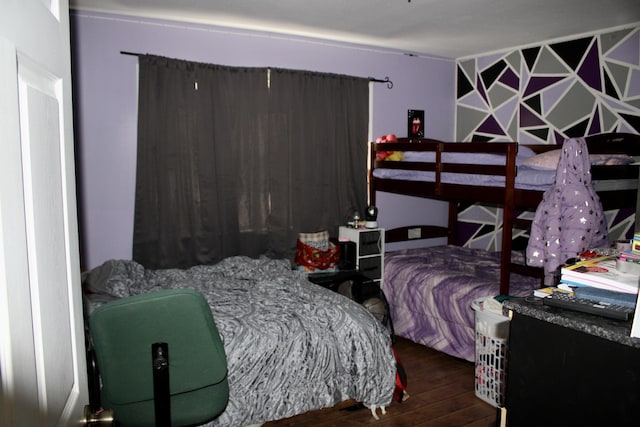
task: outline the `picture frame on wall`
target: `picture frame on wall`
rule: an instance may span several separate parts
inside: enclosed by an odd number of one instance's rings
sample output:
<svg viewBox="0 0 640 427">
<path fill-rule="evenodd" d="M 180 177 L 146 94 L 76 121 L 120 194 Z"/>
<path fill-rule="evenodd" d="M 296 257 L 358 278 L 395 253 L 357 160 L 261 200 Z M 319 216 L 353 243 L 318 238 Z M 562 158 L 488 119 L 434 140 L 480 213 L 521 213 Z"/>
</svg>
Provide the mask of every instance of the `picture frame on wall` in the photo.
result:
<svg viewBox="0 0 640 427">
<path fill-rule="evenodd" d="M 408 121 L 407 123 L 408 129 L 407 133 L 408 137 L 424 137 L 424 110 L 413 110 L 409 109 L 408 112 Z"/>
</svg>

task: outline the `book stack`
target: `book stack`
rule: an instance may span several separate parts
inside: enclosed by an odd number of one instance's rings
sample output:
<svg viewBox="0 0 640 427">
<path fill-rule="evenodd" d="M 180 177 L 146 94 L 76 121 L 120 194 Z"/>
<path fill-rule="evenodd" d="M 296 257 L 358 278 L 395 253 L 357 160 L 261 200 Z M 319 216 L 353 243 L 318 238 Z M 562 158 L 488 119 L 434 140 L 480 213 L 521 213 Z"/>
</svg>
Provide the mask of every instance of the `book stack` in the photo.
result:
<svg viewBox="0 0 640 427">
<path fill-rule="evenodd" d="M 561 270 L 561 276 L 558 288 L 573 292 L 576 297 L 594 301 L 630 307 L 637 307 L 640 282 L 640 255 L 634 251 L 625 251 L 615 255 L 599 256 L 588 259 L 582 259 L 572 264 L 563 266 Z M 640 310 L 636 310 L 630 336 L 640 337 Z"/>
<path fill-rule="evenodd" d="M 573 291 L 571 290 L 564 289 L 557 287 L 544 287 L 546 288 L 536 289 L 533 292 L 534 296 L 542 298 L 545 298 L 557 293 L 561 293 L 573 296 Z"/>
<path fill-rule="evenodd" d="M 607 256 L 602 256 L 589 259 L 581 260 L 571 265 L 566 265 L 561 268 L 561 278 L 559 288 L 574 290 L 577 288 L 587 286 L 622 293 L 638 294 L 638 290 L 640 285 L 640 275 L 630 271 L 624 273 L 622 268 L 618 269 L 618 264 L 624 265 L 630 262 L 621 260 L 620 255 L 611 255 Z"/>
</svg>

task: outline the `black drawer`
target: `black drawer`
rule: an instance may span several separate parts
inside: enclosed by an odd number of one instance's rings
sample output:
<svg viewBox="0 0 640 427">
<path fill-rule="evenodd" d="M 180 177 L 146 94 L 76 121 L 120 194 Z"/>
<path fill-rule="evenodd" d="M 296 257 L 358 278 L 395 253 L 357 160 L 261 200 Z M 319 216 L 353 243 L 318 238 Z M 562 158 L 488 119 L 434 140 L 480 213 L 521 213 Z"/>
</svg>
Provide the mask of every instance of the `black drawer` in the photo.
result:
<svg viewBox="0 0 640 427">
<path fill-rule="evenodd" d="M 381 253 L 381 231 L 369 231 L 365 232 L 361 232 L 359 235 L 360 242 L 359 243 L 359 256 L 363 256 L 377 254 Z"/>
<path fill-rule="evenodd" d="M 363 258 L 359 258 L 359 270 L 360 274 L 370 279 L 381 279 L 381 256 L 373 256 L 371 257 Z"/>
</svg>

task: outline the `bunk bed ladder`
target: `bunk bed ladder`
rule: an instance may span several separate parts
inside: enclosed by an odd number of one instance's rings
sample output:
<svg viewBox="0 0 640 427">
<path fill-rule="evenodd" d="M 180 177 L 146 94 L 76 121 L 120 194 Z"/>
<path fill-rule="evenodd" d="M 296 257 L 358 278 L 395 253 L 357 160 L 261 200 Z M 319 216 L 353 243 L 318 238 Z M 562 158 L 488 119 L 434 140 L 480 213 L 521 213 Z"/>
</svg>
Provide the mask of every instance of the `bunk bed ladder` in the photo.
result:
<svg viewBox="0 0 640 427">
<path fill-rule="evenodd" d="M 510 144 L 507 146 L 506 161 L 505 189 L 504 197 L 503 210 L 502 239 L 501 246 L 500 291 L 501 295 L 509 295 L 509 282 L 511 270 L 511 256 L 513 229 L 515 216 L 514 212 L 515 208 L 515 194 L 514 190 L 515 184 L 516 164 L 517 144 Z"/>
</svg>

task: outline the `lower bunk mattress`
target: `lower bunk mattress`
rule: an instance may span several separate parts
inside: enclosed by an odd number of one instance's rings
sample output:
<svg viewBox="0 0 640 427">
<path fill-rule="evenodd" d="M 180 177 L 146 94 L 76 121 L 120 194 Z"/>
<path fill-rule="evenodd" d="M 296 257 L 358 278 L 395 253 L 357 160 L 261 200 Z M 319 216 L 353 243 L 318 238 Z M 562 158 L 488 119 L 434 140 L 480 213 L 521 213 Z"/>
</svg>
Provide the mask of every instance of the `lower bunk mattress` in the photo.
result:
<svg viewBox="0 0 640 427">
<path fill-rule="evenodd" d="M 388 300 L 395 333 L 400 336 L 459 358 L 474 362 L 475 338 L 475 314 L 471 305 L 476 298 L 499 295 L 500 254 L 483 250 L 447 245 L 434 247 L 392 251 L 385 253 L 384 268 L 384 293 Z M 535 289 L 540 287 L 540 279 L 512 274 L 510 284 L 510 292 L 512 296 L 527 296 Z"/>
<path fill-rule="evenodd" d="M 332 406 L 344 400 L 352 399 L 370 407 L 390 405 L 394 392 L 396 367 L 388 331 L 364 307 L 345 297 L 308 281 L 305 273 L 292 270 L 288 261 L 263 258 L 232 257 L 213 265 L 196 266 L 188 269 L 149 270 L 132 261 L 112 260 L 92 270 L 84 280 L 89 321 L 92 309 L 111 300 L 162 289 L 191 288 L 201 292 L 208 302 L 224 345 L 228 365 L 229 401 L 226 410 L 207 426 L 244 426 L 285 418 L 308 411 Z"/>
</svg>

